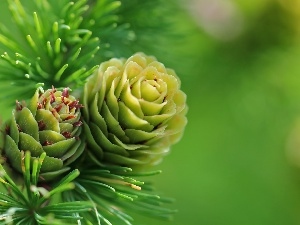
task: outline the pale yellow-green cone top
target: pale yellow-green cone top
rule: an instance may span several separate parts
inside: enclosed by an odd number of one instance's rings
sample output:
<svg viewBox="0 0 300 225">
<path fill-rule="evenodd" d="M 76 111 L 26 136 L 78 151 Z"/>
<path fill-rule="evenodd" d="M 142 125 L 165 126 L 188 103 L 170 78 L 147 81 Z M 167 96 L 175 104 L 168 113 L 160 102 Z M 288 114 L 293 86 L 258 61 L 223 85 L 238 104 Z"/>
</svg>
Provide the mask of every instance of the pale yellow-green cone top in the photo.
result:
<svg viewBox="0 0 300 225">
<path fill-rule="evenodd" d="M 180 89 L 180 81 L 173 70 L 165 68 L 163 64 L 157 61 L 154 57 L 146 55 L 142 53 L 137 53 L 126 60 L 114 58 L 101 64 L 99 68 L 87 81 L 84 88 L 83 99 L 84 130 L 87 140 L 88 149 L 91 154 L 101 162 L 125 166 L 134 166 L 153 165 L 158 163 L 169 150 L 170 146 L 178 141 L 181 137 L 187 122 L 186 115 L 187 110 L 186 103 L 186 95 Z"/>
<path fill-rule="evenodd" d="M 67 166 L 79 157 L 85 148 L 85 142 L 81 140 L 77 137 L 81 134 L 82 126 L 80 109 L 82 106 L 69 92 L 67 88 L 61 91 L 52 88 L 44 92 L 40 87 L 35 93 L 33 97 L 27 106 L 23 103 L 17 102 L 16 107 L 12 113 L 12 117 L 4 126 L 0 145 L 2 149 L 2 154 L 7 159 L 7 163 L 15 170 L 22 172 L 22 158 L 25 151 L 30 151 L 32 159 L 39 157 L 43 152 L 47 152 L 41 168 L 40 180 L 51 180 L 69 170 Z"/>
</svg>

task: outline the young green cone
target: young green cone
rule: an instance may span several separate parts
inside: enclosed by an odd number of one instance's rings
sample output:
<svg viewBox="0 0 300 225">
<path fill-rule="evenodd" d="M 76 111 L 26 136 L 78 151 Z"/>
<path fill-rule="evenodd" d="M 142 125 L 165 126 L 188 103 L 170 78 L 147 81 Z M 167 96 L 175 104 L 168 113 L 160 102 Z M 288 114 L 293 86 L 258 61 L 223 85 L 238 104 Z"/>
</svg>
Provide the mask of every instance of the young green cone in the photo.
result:
<svg viewBox="0 0 300 225">
<path fill-rule="evenodd" d="M 186 103 L 186 96 L 180 89 L 180 81 L 173 70 L 167 69 L 152 56 L 148 56 L 142 53 L 137 53 L 126 60 L 114 58 L 101 64 L 99 68 L 87 81 L 84 88 L 83 103 L 86 107 L 83 110 L 84 120 L 84 128 L 88 146 L 90 153 L 100 161 L 124 166 L 151 165 L 158 163 L 165 154 L 169 151 L 170 145 L 174 144 L 181 138 L 185 126 L 187 122 L 186 115 L 187 110 Z"/>
<path fill-rule="evenodd" d="M 31 160 L 38 157 L 45 151 L 47 156 L 46 156 L 41 167 L 40 180 L 51 180 L 65 172 L 69 169 L 68 165 L 72 162 L 77 159 L 82 152 L 86 143 L 78 138 L 81 132 L 81 123 L 80 119 L 81 115 L 80 110 L 82 106 L 73 96 L 69 95 L 68 87 L 61 91 L 52 88 L 44 92 L 40 87 L 35 93 L 27 107 L 24 103 L 16 102 L 16 108 L 12 113 L 12 117 L 4 126 L 0 145 L 2 150 L 2 155 L 6 158 L 9 165 L 17 171 L 22 172 L 22 161 L 24 157 L 24 151 L 31 151 Z"/>
</svg>

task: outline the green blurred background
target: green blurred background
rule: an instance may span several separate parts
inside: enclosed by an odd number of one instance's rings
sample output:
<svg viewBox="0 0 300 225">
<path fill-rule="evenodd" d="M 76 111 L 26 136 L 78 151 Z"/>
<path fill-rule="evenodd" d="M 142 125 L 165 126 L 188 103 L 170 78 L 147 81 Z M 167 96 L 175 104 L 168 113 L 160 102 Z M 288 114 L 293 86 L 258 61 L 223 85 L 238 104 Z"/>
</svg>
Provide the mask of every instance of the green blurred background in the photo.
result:
<svg viewBox="0 0 300 225">
<path fill-rule="evenodd" d="M 173 147 L 171 152 L 157 168 L 163 170 L 163 174 L 150 178 L 162 195 L 175 198 L 176 202 L 169 207 L 179 210 L 171 222 L 142 218 L 143 224 L 156 225 L 300 225 L 300 170 L 292 162 L 300 164 L 300 156 L 287 154 L 288 150 L 300 151 L 300 146 L 297 142 L 300 137 L 299 121 L 300 111 L 300 0 L 166 0 L 173 3 L 179 1 L 179 6 L 172 15 L 165 15 L 175 22 L 176 33 L 181 34 L 172 41 L 166 40 L 158 43 L 154 42 L 145 52 L 157 54 L 157 50 L 163 50 L 156 57 L 168 67 L 174 68 L 182 81 L 182 88 L 188 96 L 188 123 L 183 139 Z M 162 31 L 157 30 L 152 37 L 159 36 Z M 4 9 L 2 20 L 7 16 Z"/>
<path fill-rule="evenodd" d="M 178 29 L 186 33 L 171 50 L 181 52 L 175 61 L 166 62 L 167 66 L 173 67 L 181 78 L 183 90 L 187 93 L 189 109 L 188 117 L 189 121 L 183 140 L 172 148 L 172 152 L 158 168 L 163 170 L 163 174 L 156 177 L 155 182 L 158 190 L 162 190 L 165 195 L 177 198 L 173 208 L 180 210 L 171 223 L 145 219 L 145 224 L 200 225 L 293 225 L 300 224 L 300 171 L 289 161 L 298 161 L 296 156 L 287 157 L 288 144 L 300 116 L 300 1 L 296 0 L 250 0 L 192 0 L 181 2 L 184 13 L 176 15 Z M 294 138 L 292 150 L 300 150 Z M 295 135 L 300 137 L 300 131 Z"/>
</svg>

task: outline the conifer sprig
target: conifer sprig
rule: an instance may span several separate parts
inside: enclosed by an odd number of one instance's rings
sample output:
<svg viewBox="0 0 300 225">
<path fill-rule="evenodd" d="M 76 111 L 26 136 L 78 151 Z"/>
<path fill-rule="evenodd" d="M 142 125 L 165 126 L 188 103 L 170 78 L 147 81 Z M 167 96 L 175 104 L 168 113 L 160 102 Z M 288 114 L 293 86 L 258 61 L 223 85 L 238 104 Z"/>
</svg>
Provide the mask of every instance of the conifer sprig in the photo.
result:
<svg viewBox="0 0 300 225">
<path fill-rule="evenodd" d="M 143 1 L 133 0 L 78 0 L 74 1 L 62 0 L 55 1 L 49 0 L 34 0 L 30 1 L 12 0 L 7 0 L 7 6 L 10 11 L 12 22 L 0 21 L 0 87 L 1 91 L 0 104 L 8 106 L 17 99 L 27 100 L 37 87 L 44 86 L 46 90 L 52 87 L 68 87 L 74 90 L 74 96 L 78 98 L 86 79 L 95 71 L 100 63 L 113 57 L 126 57 L 137 51 L 145 51 L 155 55 L 155 49 L 161 49 L 161 34 L 167 34 L 171 28 L 163 15 L 168 11 L 164 0 Z M 7 162 L 12 160 L 7 158 L 0 163 L 0 182 L 3 187 L 0 191 L 0 224 L 51 225 L 61 224 L 96 225 L 136 224 L 130 213 L 143 214 L 147 216 L 169 219 L 176 210 L 166 209 L 164 204 L 172 201 L 156 194 L 149 182 L 140 181 L 143 177 L 157 174 L 161 171 L 147 172 L 135 172 L 123 162 L 115 166 L 104 164 L 109 162 L 97 159 L 88 152 L 81 154 L 87 158 L 80 158 L 68 165 L 73 171 L 63 178 L 60 176 L 50 181 L 43 180 L 40 171 L 46 155 L 33 155 L 23 147 L 18 149 L 21 153 L 21 175 L 8 166 Z M 145 8 L 155 17 L 144 14 Z M 15 130 L 22 133 L 21 128 L 16 125 Z M 1 148 L 2 157 L 6 157 L 5 153 Z M 103 120 L 104 124 L 111 122 Z M 162 56 L 166 53 L 161 51 Z"/>
<path fill-rule="evenodd" d="M 75 189 L 63 193 L 63 199 L 66 201 L 89 201 L 93 202 L 94 206 L 93 210 L 83 213 L 84 218 L 89 218 L 90 223 L 97 225 L 103 224 L 107 225 L 116 224 L 122 224 L 133 225 L 134 223 L 131 213 L 137 213 L 166 220 L 169 220 L 176 211 L 165 207 L 165 203 L 170 203 L 174 200 L 168 198 L 162 197 L 154 193 L 153 187 L 148 183 L 136 179 L 136 177 L 143 177 L 158 174 L 162 171 L 142 172 L 133 172 L 131 168 L 116 166 L 109 166 L 101 164 L 101 167 L 93 167 L 85 169 L 84 168 L 80 169 L 81 173 L 79 177 L 75 179 Z"/>
<path fill-rule="evenodd" d="M 10 11 L 12 16 L 13 23 L 6 26 L 2 24 L 0 28 L 1 33 L 0 37 L 0 41 L 4 50 L 1 56 L 1 71 L 0 69 L 1 88 L 8 91 L 9 95 L 18 90 L 26 96 L 29 89 L 34 89 L 36 83 L 44 83 L 48 89 L 53 85 L 58 87 L 67 86 L 75 88 L 81 85 L 84 80 L 97 66 L 90 66 L 91 60 L 99 49 L 99 37 L 92 37 L 92 32 L 88 29 L 82 26 L 83 16 L 89 8 L 86 0 L 82 0 L 74 2 L 64 1 L 60 1 L 60 3 L 49 1 L 42 1 L 34 0 L 25 7 L 19 0 L 9 0 L 8 2 Z M 11 89 L 9 83 L 19 87 Z M 11 27 L 9 30 L 7 26 Z"/>
<path fill-rule="evenodd" d="M 38 184 L 39 172 L 46 154 L 42 154 L 39 158 L 35 158 L 31 166 L 31 156 L 28 150 L 24 155 L 22 162 L 23 174 L 24 183 L 19 183 L 11 178 L 12 176 L 0 165 L 1 176 L 0 181 L 4 188 L 2 192 L 0 192 L 0 211 L 1 215 L 0 220 L 0 224 L 14 224 L 18 225 L 25 224 L 44 224 L 49 225 L 60 224 L 80 224 L 79 221 L 83 219 L 80 215 L 80 213 L 91 210 L 92 206 L 91 202 L 83 201 L 62 202 L 58 200 L 61 193 L 75 188 L 74 180 L 79 174 L 79 170 L 74 170 L 66 176 L 59 182 L 52 187 L 46 185 Z"/>
</svg>

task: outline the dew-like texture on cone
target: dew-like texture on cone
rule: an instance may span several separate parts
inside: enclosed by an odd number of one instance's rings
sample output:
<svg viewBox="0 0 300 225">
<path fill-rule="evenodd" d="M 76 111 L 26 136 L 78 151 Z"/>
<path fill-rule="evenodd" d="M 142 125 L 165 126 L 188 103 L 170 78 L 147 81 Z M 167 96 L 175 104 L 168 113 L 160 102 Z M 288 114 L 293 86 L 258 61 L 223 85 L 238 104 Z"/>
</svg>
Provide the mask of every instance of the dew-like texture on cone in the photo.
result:
<svg viewBox="0 0 300 225">
<path fill-rule="evenodd" d="M 28 104 L 17 102 L 16 107 L 12 113 L 12 117 L 4 126 L 3 136 L 2 153 L 7 159 L 8 164 L 17 171 L 22 172 L 22 158 L 25 151 L 31 151 L 31 161 L 38 157 L 44 152 L 46 152 L 46 156 L 41 167 L 40 180 L 50 180 L 55 178 L 69 169 L 68 165 L 77 159 L 84 150 L 85 143 L 78 138 L 82 129 L 81 115 L 80 111 L 81 105 L 74 97 L 70 95 L 67 87 L 63 91 L 59 91 L 53 88 L 46 91 L 38 88 L 33 97 Z"/>
<path fill-rule="evenodd" d="M 125 166 L 146 165 L 153 165 L 159 162 L 162 158 L 169 150 L 170 146 L 178 141 L 182 135 L 187 122 L 186 115 L 187 110 L 186 103 L 186 95 L 180 89 L 180 81 L 174 71 L 166 68 L 152 56 L 148 56 L 142 53 L 137 53 L 126 60 L 114 58 L 101 64 L 99 68 L 87 81 L 84 88 L 83 101 L 85 108 L 83 108 L 84 122 L 84 130 L 87 140 L 89 150 L 92 155 L 102 162 Z"/>
</svg>

